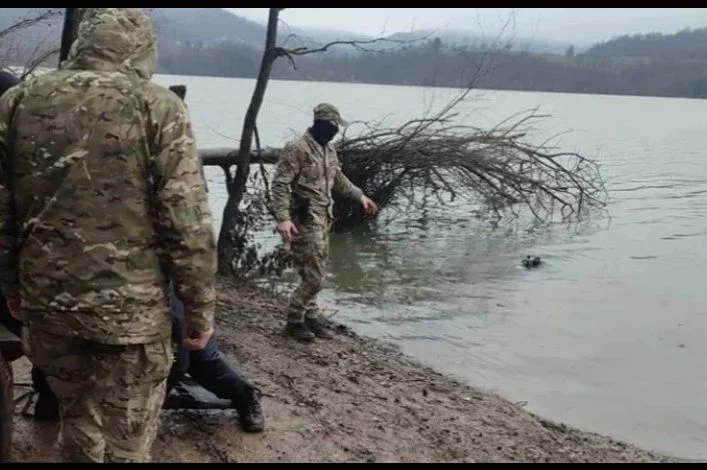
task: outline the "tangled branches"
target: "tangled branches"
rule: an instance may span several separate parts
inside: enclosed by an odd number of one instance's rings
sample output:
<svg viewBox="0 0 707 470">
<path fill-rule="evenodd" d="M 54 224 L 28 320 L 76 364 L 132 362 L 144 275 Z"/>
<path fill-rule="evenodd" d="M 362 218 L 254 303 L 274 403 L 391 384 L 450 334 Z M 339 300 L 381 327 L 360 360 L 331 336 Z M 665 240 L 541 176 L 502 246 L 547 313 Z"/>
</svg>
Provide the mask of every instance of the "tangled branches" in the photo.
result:
<svg viewBox="0 0 707 470">
<path fill-rule="evenodd" d="M 268 226 L 272 226 L 265 170 L 262 165 L 259 171 L 253 172 L 249 177 L 249 192 L 243 199 L 237 215 L 234 227 L 228 234 L 232 249 L 229 269 L 234 277 L 242 281 L 251 281 L 272 276 L 281 277 L 285 269 L 290 268 L 292 260 L 290 252 L 283 245 L 279 245 L 273 250 L 260 253 L 263 245 L 256 240 L 255 234 Z"/>
<path fill-rule="evenodd" d="M 16 74 L 20 70 L 20 78 L 23 80 L 59 52 L 58 46 L 48 33 L 45 37 L 37 33 L 38 28 L 46 28 L 51 31 L 57 21 L 61 16 L 63 9 L 55 8 L 47 9 L 33 9 L 26 15 L 17 19 L 11 24 L 0 31 L 0 69 L 6 69 Z M 31 33 L 26 36 L 27 31 Z"/>
<path fill-rule="evenodd" d="M 546 142 L 536 146 L 527 142 L 528 129 L 533 122 L 545 117 L 534 111 L 512 117 L 490 130 L 455 124 L 451 111 L 456 103 L 452 103 L 431 119 L 413 120 L 396 129 L 371 128 L 357 137 L 342 139 L 338 147 L 344 173 L 383 207 L 407 202 L 413 204 L 432 194 L 440 199 L 446 194 L 451 200 L 460 196 L 475 198 L 486 212 L 497 218 L 510 214 L 518 216 L 522 207 L 529 209 L 536 221 L 545 222 L 559 215 L 563 221 L 573 218 L 582 219 L 591 209 L 605 206 L 605 188 L 596 163 L 578 154 L 558 151 Z M 338 227 L 360 222 L 363 215 L 356 206 L 344 201 L 338 201 L 335 208 Z"/>
</svg>

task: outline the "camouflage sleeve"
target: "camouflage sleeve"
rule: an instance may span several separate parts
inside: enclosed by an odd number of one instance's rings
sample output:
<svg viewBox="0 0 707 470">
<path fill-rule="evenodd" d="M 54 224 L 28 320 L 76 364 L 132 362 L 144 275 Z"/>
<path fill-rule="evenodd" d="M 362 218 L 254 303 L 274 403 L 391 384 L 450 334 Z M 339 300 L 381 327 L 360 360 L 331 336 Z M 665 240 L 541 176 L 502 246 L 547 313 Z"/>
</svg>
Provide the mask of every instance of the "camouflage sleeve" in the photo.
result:
<svg viewBox="0 0 707 470">
<path fill-rule="evenodd" d="M 184 304 L 186 325 L 190 333 L 206 332 L 213 327 L 215 295 L 216 253 L 215 240 L 202 163 L 197 149 L 188 111 L 176 95 L 171 94 L 152 104 L 157 110 L 152 110 L 155 128 L 155 152 L 152 165 L 156 196 L 156 228 L 161 246 L 160 251 L 166 263 L 167 275 L 173 281 L 176 295 Z"/>
<path fill-rule="evenodd" d="M 300 170 L 300 162 L 297 149 L 292 144 L 288 144 L 283 148 L 276 165 L 275 173 L 271 185 L 271 197 L 274 213 L 277 223 L 281 223 L 290 220 L 290 207 L 291 185 L 298 174 Z"/>
<path fill-rule="evenodd" d="M 9 153 L 9 124 L 14 110 L 21 97 L 20 88 L 15 87 L 4 94 L 0 100 L 0 289 L 6 298 L 19 294 L 19 265 L 17 243 L 18 229 L 13 202 L 12 185 L 11 157 Z"/>
<path fill-rule="evenodd" d="M 346 198 L 356 201 L 360 199 L 363 194 L 363 191 L 352 183 L 343 173 L 339 163 L 337 166 L 337 171 L 332 190 L 336 193 Z"/>
</svg>

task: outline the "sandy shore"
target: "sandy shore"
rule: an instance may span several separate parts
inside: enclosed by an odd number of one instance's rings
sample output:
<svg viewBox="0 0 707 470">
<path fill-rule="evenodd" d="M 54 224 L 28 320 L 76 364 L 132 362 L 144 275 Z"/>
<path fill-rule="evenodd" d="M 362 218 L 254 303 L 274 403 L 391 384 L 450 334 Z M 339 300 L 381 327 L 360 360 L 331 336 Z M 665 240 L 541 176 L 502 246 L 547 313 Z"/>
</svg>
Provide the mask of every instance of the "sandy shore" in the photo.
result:
<svg viewBox="0 0 707 470">
<path fill-rule="evenodd" d="M 265 298 L 256 291 L 244 292 L 223 286 L 220 290 L 217 333 L 223 349 L 262 389 L 267 428 L 263 434 L 249 435 L 239 430 L 235 411 L 163 411 L 160 435 L 153 449 L 153 460 L 161 462 L 538 462 L 656 462 L 677 461 L 616 440 L 545 420 L 498 396 L 479 391 L 450 379 L 373 340 L 359 337 L 339 324 L 336 339 L 308 345 L 293 342 L 282 334 L 282 303 Z M 57 431 L 55 425 L 40 425 L 18 415 L 15 442 L 15 461 L 57 461 L 54 443 Z M 14 364 L 19 381 L 28 373 L 24 359 Z"/>
</svg>

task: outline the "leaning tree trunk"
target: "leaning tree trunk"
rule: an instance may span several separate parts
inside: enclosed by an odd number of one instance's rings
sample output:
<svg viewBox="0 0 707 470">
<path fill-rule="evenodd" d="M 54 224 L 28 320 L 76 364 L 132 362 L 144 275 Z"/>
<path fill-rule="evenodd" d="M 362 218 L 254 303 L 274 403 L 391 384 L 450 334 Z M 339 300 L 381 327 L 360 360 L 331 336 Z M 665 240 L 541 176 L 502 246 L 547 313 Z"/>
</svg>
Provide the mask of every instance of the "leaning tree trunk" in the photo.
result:
<svg viewBox="0 0 707 470">
<path fill-rule="evenodd" d="M 231 165 L 227 164 L 222 167 L 226 175 L 226 185 L 228 193 L 228 198 L 223 211 L 222 223 L 218 240 L 218 272 L 222 275 L 228 275 L 233 273 L 233 261 L 238 256 L 239 244 L 234 239 L 233 232 L 239 221 L 240 212 L 239 207 L 246 190 L 246 185 L 250 172 L 251 148 L 258 114 L 261 107 L 273 64 L 278 57 L 276 49 L 277 29 L 280 8 L 270 8 L 266 37 L 266 42 L 261 64 L 254 91 L 244 121 L 236 164 L 237 167 L 235 177 L 231 175 Z"/>
</svg>

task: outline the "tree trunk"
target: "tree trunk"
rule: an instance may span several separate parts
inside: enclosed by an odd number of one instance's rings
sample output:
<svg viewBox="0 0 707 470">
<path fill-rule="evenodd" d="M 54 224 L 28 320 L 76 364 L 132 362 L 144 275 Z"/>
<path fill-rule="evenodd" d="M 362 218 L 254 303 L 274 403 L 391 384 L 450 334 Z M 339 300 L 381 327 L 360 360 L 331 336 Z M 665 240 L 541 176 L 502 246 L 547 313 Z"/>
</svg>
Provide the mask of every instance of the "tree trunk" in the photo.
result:
<svg viewBox="0 0 707 470">
<path fill-rule="evenodd" d="M 80 8 L 66 8 L 65 11 L 63 29 L 61 39 L 61 44 L 59 60 L 59 66 L 65 60 L 67 59 L 71 46 L 77 37 L 78 35 L 79 24 L 84 10 Z"/>
<path fill-rule="evenodd" d="M 237 167 L 235 177 L 230 177 L 230 167 L 224 169 L 227 173 L 227 182 L 228 198 L 224 208 L 221 227 L 218 240 L 218 272 L 222 275 L 228 275 L 233 273 L 233 262 L 237 254 L 236 247 L 232 238 L 233 230 L 238 222 L 240 204 L 246 191 L 246 185 L 250 172 L 250 163 L 252 142 L 258 114 L 261 107 L 273 64 L 277 57 L 276 45 L 279 8 L 270 8 L 269 13 L 265 47 L 255 88 L 244 121 L 237 160 Z"/>
</svg>

